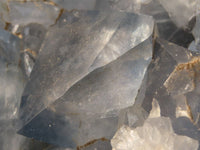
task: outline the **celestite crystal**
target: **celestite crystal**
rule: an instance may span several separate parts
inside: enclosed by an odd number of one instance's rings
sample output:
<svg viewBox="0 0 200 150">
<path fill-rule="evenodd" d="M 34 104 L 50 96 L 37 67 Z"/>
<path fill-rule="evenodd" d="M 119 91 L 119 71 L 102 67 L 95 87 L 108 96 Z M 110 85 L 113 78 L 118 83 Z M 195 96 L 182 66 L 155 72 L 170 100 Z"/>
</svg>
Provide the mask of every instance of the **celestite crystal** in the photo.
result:
<svg viewBox="0 0 200 150">
<path fill-rule="evenodd" d="M 199 71 L 199 53 L 192 53 L 188 50 L 168 42 L 158 39 L 155 45 L 154 58 L 147 71 L 147 78 L 145 82 L 141 88 L 140 95 L 136 101 L 136 103 L 139 103 L 142 108 L 148 112 L 150 112 L 152 108 L 151 102 L 155 99 L 159 103 L 161 110 L 161 116 L 166 117 L 170 117 L 174 131 L 177 134 L 188 136 L 199 141 L 200 133 L 198 129 L 199 127 L 199 95 Z"/>
<path fill-rule="evenodd" d="M 141 5 L 140 12 L 140 13 L 153 16 L 154 20 L 155 18 L 156 25 L 155 30 L 158 37 L 169 41 L 184 47 L 188 47 L 189 43 L 194 40 L 192 35 L 191 32 L 195 19 L 193 19 L 191 18 L 186 21 L 187 22 L 186 25 L 182 26 L 177 26 L 175 21 L 180 18 L 182 17 L 180 16 L 173 20 L 171 17 L 170 13 L 165 9 L 164 5 L 161 4 L 159 0 L 153 0 L 146 4 Z M 172 3 L 169 4 L 173 4 L 173 1 Z M 189 9 L 191 8 L 186 8 Z"/>
<path fill-rule="evenodd" d="M 174 133 L 171 123 L 169 118 L 161 117 L 157 117 L 159 118 L 151 118 L 147 119 L 142 127 L 138 127 L 134 129 L 129 128 L 131 127 L 126 126 L 122 126 L 117 132 L 111 141 L 112 146 L 113 150 L 197 150 L 198 148 L 198 141 L 197 141 L 185 136 L 180 136 Z"/>
<path fill-rule="evenodd" d="M 21 25 L 25 25 L 31 23 L 38 23 L 43 25 L 47 27 L 54 24 L 58 16 L 60 11 L 58 7 L 50 5 L 50 4 L 42 2 L 31 2 L 21 3 L 17 1 L 9 1 L 8 4 L 8 12 L 4 11 L 4 15 L 3 16 L 6 21 L 11 23 L 14 25 L 20 24 Z"/>
<path fill-rule="evenodd" d="M 200 77 L 199 28 L 200 0 L 195 0 L 0 0 L 0 150 L 7 150 L 118 150 L 195 150 L 200 149 L 200 102 Z"/>
<path fill-rule="evenodd" d="M 78 0 L 51 0 L 59 6 L 59 7 L 64 8 L 68 10 L 78 9 L 81 10 L 94 10 L 95 8 L 96 0 L 80 0 L 82 1 Z"/>
<path fill-rule="evenodd" d="M 115 135 L 112 139 L 111 142 L 113 150 L 161 150 L 159 149 L 166 150 L 177 150 L 181 149 L 186 150 L 190 149 L 193 150 L 197 150 L 198 148 L 198 141 L 193 139 L 186 136 L 181 136 L 175 133 L 174 133 L 172 125 L 170 119 L 166 117 L 161 117 L 161 112 L 160 107 L 157 101 L 158 100 L 153 99 L 152 104 L 152 109 L 150 113 L 148 118 L 146 120 L 143 125 L 136 128 L 131 128 L 128 126 L 124 125 L 118 129 L 118 130 Z"/>
<path fill-rule="evenodd" d="M 113 12 L 108 14 L 103 12 L 93 11 L 75 11 L 63 14 L 58 24 L 50 29 L 44 41 L 40 54 L 30 77 L 30 80 L 26 86 L 21 103 L 22 119 L 26 122 L 30 120 L 47 106 L 63 95 L 69 88 L 89 73 L 96 68 L 103 66 L 116 59 L 140 43 L 149 38 L 152 33 L 153 27 L 153 21 L 151 17 L 141 15 Z M 145 51 L 143 59 L 148 60 L 151 56 L 151 45 L 147 44 L 149 47 L 146 54 Z M 145 70 L 141 67 L 142 74 Z M 53 42 L 52 39 L 56 36 L 57 37 Z M 141 75 L 141 79 L 137 81 L 143 80 Z M 138 86 L 136 91 L 138 90 L 139 84 Z M 146 62 L 144 62 L 147 66 Z"/>
<path fill-rule="evenodd" d="M 23 41 L 24 46 L 23 49 L 24 49 L 21 57 L 22 58 L 22 62 L 23 70 L 26 76 L 29 77 L 30 77 L 30 73 L 31 73 L 40 49 L 45 37 L 47 29 L 43 26 L 40 24 L 32 23 L 21 27 L 22 32 L 21 30 Z"/>
<path fill-rule="evenodd" d="M 196 8 L 197 1 L 195 0 L 175 0 L 177 1 L 171 0 L 167 0 L 169 1 L 163 0 L 159 0 L 165 9 L 168 11 L 169 15 L 176 24 L 177 26 L 182 27 L 186 26 L 190 19 L 194 16 L 195 16 Z"/>
<path fill-rule="evenodd" d="M 134 104 L 134 100 L 141 83 L 152 54 L 151 44 L 149 40 L 147 40 L 123 55 L 114 61 L 105 66 L 95 70 L 74 85 L 62 96 L 40 113 L 35 117 L 29 122 L 19 131 L 21 134 L 51 143 L 57 144 L 62 146 L 71 147 L 80 146 L 95 139 L 99 139 L 103 138 L 110 139 L 113 135 L 117 128 L 118 116 L 120 109 L 128 107 Z M 22 110 L 25 112 L 23 116 L 29 115 L 27 109 L 31 111 L 28 103 Z M 52 134 L 55 136 L 50 136 Z"/>
<path fill-rule="evenodd" d="M 19 144 L 24 140 L 21 136 L 16 134 L 16 130 L 15 126 L 16 124 L 16 120 L 18 116 L 18 112 L 20 103 L 21 95 L 23 91 L 24 85 L 23 76 L 21 71 L 18 65 L 20 56 L 21 43 L 19 39 L 13 35 L 6 31 L 2 29 L 0 29 L 0 115 L 0 149 L 5 150 L 7 149 L 12 150 L 19 149 L 21 145 Z"/>
</svg>

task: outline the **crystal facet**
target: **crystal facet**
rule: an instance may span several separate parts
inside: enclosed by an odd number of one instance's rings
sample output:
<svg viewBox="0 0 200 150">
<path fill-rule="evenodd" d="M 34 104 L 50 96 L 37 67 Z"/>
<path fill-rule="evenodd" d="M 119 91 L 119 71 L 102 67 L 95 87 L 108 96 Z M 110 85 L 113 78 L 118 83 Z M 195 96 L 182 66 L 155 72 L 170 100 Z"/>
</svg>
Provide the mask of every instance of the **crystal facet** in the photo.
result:
<svg viewBox="0 0 200 150">
<path fill-rule="evenodd" d="M 18 114 L 19 107 L 22 91 L 23 93 L 24 84 L 22 72 L 18 66 L 20 55 L 21 44 L 20 39 L 19 39 L 13 35 L 8 32 L 3 30 L 4 29 L 0 29 L 0 115 L 0 149 L 4 150 L 8 149 L 10 150 L 19 149 L 21 145 L 19 144 L 24 140 L 21 136 L 16 134 L 16 128 L 15 130 L 16 121 Z"/>
<path fill-rule="evenodd" d="M 27 88 L 24 93 L 24 99 L 22 102 L 22 119 L 26 120 L 24 127 L 19 131 L 21 134 L 51 143 L 67 147 L 74 147 L 83 145 L 93 140 L 102 138 L 109 139 L 112 137 L 117 128 L 118 116 L 120 109 L 128 107 L 134 104 L 134 99 L 140 86 L 147 67 L 151 59 L 152 53 L 152 49 L 151 38 L 149 38 L 132 49 L 135 45 L 131 44 L 125 50 L 117 54 L 117 58 L 113 61 L 113 57 L 109 58 L 112 62 L 97 69 L 96 69 L 69 88 L 69 91 L 66 87 L 62 89 L 65 94 L 61 97 L 57 99 L 51 96 L 52 101 L 47 105 L 46 100 L 42 104 L 42 99 L 36 103 L 34 109 L 30 109 L 38 98 L 38 95 L 25 95 L 27 94 L 26 90 L 32 90 L 30 85 L 25 88 Z M 120 29 L 125 33 L 126 29 L 121 27 L 106 45 L 102 47 L 106 50 L 107 45 L 112 45 L 112 39 L 118 37 L 118 32 L 122 33 Z M 79 69 L 78 65 L 74 66 L 73 65 L 69 68 L 64 68 L 68 71 L 72 72 L 73 67 L 78 67 L 74 69 Z M 96 44 L 98 49 L 99 42 L 90 43 L 85 47 L 87 48 Z M 82 75 L 87 74 L 90 67 L 93 62 L 86 66 L 87 72 Z M 38 62 L 40 60 L 40 56 L 45 56 L 45 51 L 41 51 Z M 61 65 L 68 63 L 70 67 L 70 60 L 66 59 L 66 63 L 61 63 Z M 69 72 L 67 77 L 68 77 L 66 81 L 70 83 Z M 47 97 L 44 99 L 47 100 L 50 95 L 47 95 L 43 92 Z M 103 25 L 103 30 L 105 30 L 107 26 Z M 82 61 L 82 65 L 89 63 Z M 40 71 L 46 71 L 45 67 L 44 70 L 40 68 Z M 99 35 L 97 39 L 104 35 Z M 68 50 L 66 47 L 62 50 Z M 34 67 L 38 66 L 36 61 L 36 63 Z M 94 56 L 92 60 L 96 60 Z M 45 65 L 44 61 L 41 65 Z M 63 86 L 59 83 L 59 87 Z M 34 96 L 37 99 L 33 100 Z M 117 44 L 124 44 L 120 42 Z M 85 49 L 84 45 L 81 47 Z M 57 90 L 53 92 L 56 94 Z M 34 75 L 34 69 L 32 75 Z M 28 123 L 27 120 L 31 120 Z"/>
<path fill-rule="evenodd" d="M 123 54 L 130 50 L 137 45 L 150 37 L 153 29 L 153 21 L 151 17 L 143 16 L 134 14 L 130 14 L 114 12 L 109 14 L 95 11 L 82 11 L 78 12 L 73 12 L 64 14 L 57 26 L 56 26 L 49 30 L 43 44 L 40 54 L 30 77 L 30 80 L 27 85 L 23 94 L 21 107 L 22 113 L 22 119 L 26 122 L 32 119 L 35 115 L 64 94 L 69 88 L 89 73 L 96 68 L 103 66 L 116 59 Z M 150 47 L 143 55 L 143 60 L 149 60 L 151 56 L 150 44 L 146 44 Z M 145 70 L 141 67 L 142 75 Z M 56 40 L 52 41 L 55 36 L 57 36 Z M 144 30 L 143 34 L 140 33 Z"/>
<path fill-rule="evenodd" d="M 21 3 L 16 1 L 9 1 L 8 4 L 9 13 L 8 14 L 4 14 L 4 19 L 8 22 L 9 22 L 15 25 L 17 24 L 24 25 L 31 23 L 38 23 L 48 27 L 49 26 L 54 24 L 57 17 L 58 17 L 59 13 L 59 8 L 43 2 L 39 2 L 33 3 L 34 2 Z"/>
<path fill-rule="evenodd" d="M 200 148 L 200 105 L 199 101 L 200 93 L 200 65 L 199 28 L 200 0 L 79 0 L 0 0 L 0 7 L 0 142 L 0 150 L 111 150 L 187 150 L 196 150 Z"/>
<path fill-rule="evenodd" d="M 142 127 L 138 127 L 134 129 L 130 129 L 132 128 L 126 126 L 122 126 L 117 132 L 111 141 L 112 146 L 114 150 L 166 150 L 197 150 L 198 148 L 198 141 L 197 141 L 185 136 L 180 136 L 174 133 L 172 127 L 171 123 L 169 118 L 159 117 L 157 118 L 151 118 L 147 119 Z"/>
</svg>

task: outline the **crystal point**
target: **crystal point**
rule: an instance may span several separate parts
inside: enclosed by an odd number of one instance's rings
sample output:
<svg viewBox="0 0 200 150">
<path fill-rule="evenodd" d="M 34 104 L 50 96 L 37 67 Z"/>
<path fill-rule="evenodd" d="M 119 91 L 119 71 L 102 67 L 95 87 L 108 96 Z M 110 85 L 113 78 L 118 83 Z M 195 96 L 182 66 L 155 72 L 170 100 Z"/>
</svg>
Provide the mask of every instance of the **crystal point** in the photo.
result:
<svg viewBox="0 0 200 150">
<path fill-rule="evenodd" d="M 116 59 L 133 48 L 138 44 L 143 42 L 147 45 L 143 51 L 143 55 L 136 51 L 136 58 L 141 58 L 141 62 L 138 60 L 138 65 L 140 64 L 146 66 L 151 56 L 151 45 L 148 41 L 144 42 L 144 40 L 149 38 L 153 28 L 153 21 L 151 17 L 133 14 L 130 14 L 115 12 L 108 14 L 103 12 L 93 11 L 73 11 L 73 12 L 64 14 L 57 26 L 53 27 L 48 31 L 39 55 L 30 77 L 30 81 L 28 82 L 23 94 L 21 106 L 22 114 L 22 119 L 26 122 L 32 119 L 33 117 L 47 106 L 51 104 L 60 97 L 65 94 L 69 88 L 97 67 L 100 67 Z M 100 64 L 93 65 L 92 70 L 91 67 L 97 57 L 102 51 L 106 57 L 100 59 Z M 142 24 L 148 28 L 148 34 L 144 30 L 144 34 L 138 33 L 138 29 Z M 114 72 L 108 70 L 108 73 L 117 79 L 118 77 L 113 75 Z M 145 69 L 142 68 L 138 73 L 144 74 Z M 148 24 L 145 22 L 147 19 L 150 23 Z M 56 36 L 57 37 L 53 42 L 52 40 Z M 127 67 L 131 67 L 128 62 Z M 66 23 L 62 22 L 67 19 Z M 118 75 L 123 76 L 123 73 Z M 120 65 L 119 68 L 115 68 L 120 70 Z M 134 69 L 140 69 L 139 67 Z"/>
<path fill-rule="evenodd" d="M 119 111 L 124 108 L 126 108 L 134 104 L 135 98 L 144 76 L 147 67 L 151 59 L 152 54 L 151 39 L 147 39 L 136 47 L 130 50 L 110 63 L 93 71 L 73 85 L 64 95 L 57 99 L 51 104 L 48 105 L 43 111 L 34 113 L 36 116 L 32 118 L 32 120 L 25 124 L 23 128 L 18 132 L 24 135 L 58 145 L 73 148 L 77 146 L 81 146 L 95 139 L 99 139 L 103 138 L 110 139 L 113 135 L 117 128 Z M 27 107 L 30 111 L 31 102 L 25 104 L 23 109 L 25 118 L 28 112 Z M 37 108 L 41 108 L 40 103 L 37 103 Z"/>
<path fill-rule="evenodd" d="M 126 126 L 122 126 L 117 132 L 111 141 L 111 142 L 113 149 L 118 150 L 133 150 L 131 149 L 138 150 L 155 150 L 159 149 L 166 150 L 176 150 L 181 149 L 188 150 L 186 149 L 197 150 L 198 148 L 198 141 L 194 140 L 190 138 L 189 137 L 176 135 L 173 131 L 171 123 L 169 118 L 159 117 L 157 118 L 151 118 L 147 119 L 142 127 L 138 127 L 134 129 L 130 129 L 132 128 Z"/>
</svg>

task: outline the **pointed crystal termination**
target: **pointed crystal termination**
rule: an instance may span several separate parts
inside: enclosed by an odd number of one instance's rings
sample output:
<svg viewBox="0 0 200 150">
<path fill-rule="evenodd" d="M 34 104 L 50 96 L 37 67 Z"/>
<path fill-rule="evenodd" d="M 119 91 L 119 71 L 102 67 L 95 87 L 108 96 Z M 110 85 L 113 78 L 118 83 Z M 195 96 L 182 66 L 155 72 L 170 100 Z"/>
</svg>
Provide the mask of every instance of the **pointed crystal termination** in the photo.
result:
<svg viewBox="0 0 200 150">
<path fill-rule="evenodd" d="M 144 89 L 141 95 L 143 96 L 138 97 L 135 103 L 139 103 L 145 111 L 150 112 L 152 107 L 151 102 L 154 100 L 158 101 L 160 108 L 160 112 L 162 117 L 169 117 L 171 120 L 174 132 L 177 134 L 187 136 L 194 139 L 199 141 L 200 137 L 199 126 L 200 128 L 199 113 L 199 107 L 200 109 L 199 100 L 199 87 L 200 89 L 199 64 L 200 64 L 199 53 L 192 52 L 184 48 L 157 38 L 155 46 L 153 60 L 149 66 L 147 72 L 147 79 L 146 83 L 140 89 Z"/>
<path fill-rule="evenodd" d="M 64 13 L 61 17 L 56 26 L 50 28 L 42 46 L 41 51 L 31 74 L 30 79 L 24 90 L 21 105 L 21 118 L 25 124 L 29 121 L 54 101 L 65 94 L 69 88 L 89 73 L 96 68 L 103 66 L 119 57 L 139 44 L 143 42 L 151 36 L 153 28 L 153 21 L 152 17 L 128 13 L 113 12 L 109 13 L 94 11 L 74 11 Z M 144 59 L 148 60 L 150 55 L 148 49 Z"/>
<path fill-rule="evenodd" d="M 73 148 L 82 146 L 94 140 L 109 139 L 113 136 L 117 129 L 118 119 L 118 115 L 120 110 L 133 105 L 138 91 L 144 76 L 147 67 L 151 60 L 152 50 L 151 38 L 146 40 L 134 48 L 130 50 L 110 63 L 93 71 L 75 84 L 61 97 L 56 100 L 51 105 L 45 106 L 47 107 L 35 115 L 38 116 L 33 117 L 31 121 L 27 122 L 19 132 L 20 134 L 50 143 L 66 147 L 70 147 Z M 29 114 L 28 110 L 26 110 L 23 115 Z M 30 103 L 28 107 L 31 107 Z"/>
<path fill-rule="evenodd" d="M 167 0 L 169 1 L 163 0 L 159 0 L 160 2 L 167 11 L 169 14 L 169 15 L 178 27 L 185 27 L 188 23 L 190 19 L 192 19 L 193 16 L 195 16 L 195 10 L 197 2 L 196 0 L 175 0 L 177 1 L 171 0 Z M 185 11 L 182 11 L 183 10 Z"/>
<path fill-rule="evenodd" d="M 138 150 L 189 150 L 197 150 L 198 148 L 198 141 L 195 140 L 191 138 L 184 136 L 180 136 L 174 133 L 172 126 L 172 125 L 169 118 L 162 117 L 159 117 L 155 118 L 151 118 L 147 119 L 142 127 L 138 127 L 134 129 L 130 129 L 132 128 L 126 126 L 122 126 L 117 132 L 111 141 L 112 146 L 114 150 L 133 150 L 131 149 Z"/>
</svg>

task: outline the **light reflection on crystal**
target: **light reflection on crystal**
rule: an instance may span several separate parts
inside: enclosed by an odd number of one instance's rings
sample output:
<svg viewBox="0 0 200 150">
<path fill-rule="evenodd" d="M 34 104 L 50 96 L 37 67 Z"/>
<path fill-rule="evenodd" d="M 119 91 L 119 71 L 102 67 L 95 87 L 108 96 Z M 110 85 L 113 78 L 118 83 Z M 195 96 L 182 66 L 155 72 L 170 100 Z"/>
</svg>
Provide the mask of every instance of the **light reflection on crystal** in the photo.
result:
<svg viewBox="0 0 200 150">
<path fill-rule="evenodd" d="M 23 0 L 15 1 L 1 0 L 0 5 L 0 129 L 0 149 L 5 150 L 73 150 L 111 150 L 111 142 L 116 150 L 118 146 L 126 146 L 125 143 L 135 146 L 150 149 L 197 149 L 200 138 L 200 111 L 199 98 L 200 94 L 199 59 L 199 0 L 179 0 L 175 1 L 153 0 Z M 130 142 L 130 132 L 145 129 L 145 137 L 134 143 L 135 139 Z M 155 128 L 162 122 L 171 130 L 165 130 L 161 128 Z M 19 133 L 43 142 L 41 142 L 15 134 L 20 127 Z M 21 120 L 18 120 L 19 106 L 21 95 L 22 99 L 20 113 Z M 114 134 L 118 134 L 123 128 L 123 134 L 113 138 Z M 153 134 L 149 134 L 153 123 Z M 23 85 L 28 81 L 25 90 Z M 189 51 L 183 48 L 187 48 L 190 44 Z M 145 141 L 144 145 L 137 144 Z M 59 145 L 67 148 L 63 148 L 54 145 Z M 150 138 L 157 139 L 153 142 Z M 151 59 L 153 49 L 153 59 Z"/>
</svg>

